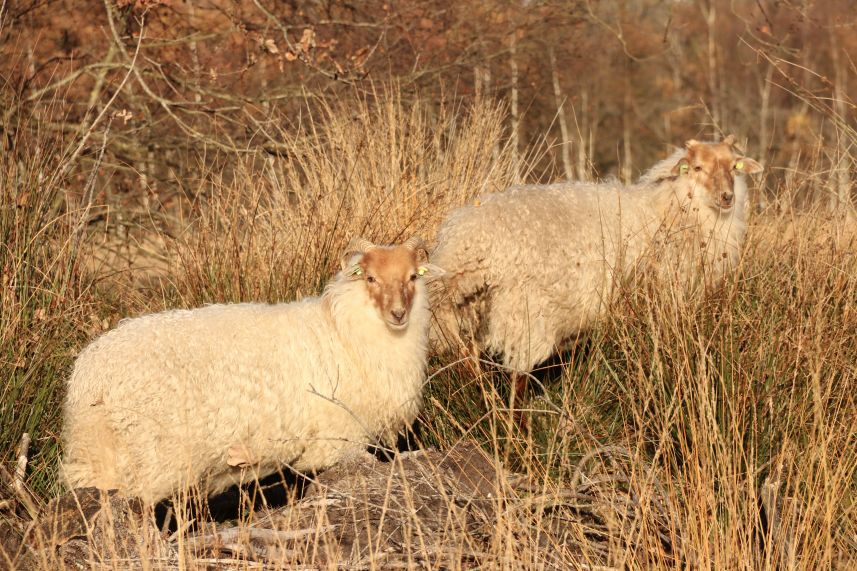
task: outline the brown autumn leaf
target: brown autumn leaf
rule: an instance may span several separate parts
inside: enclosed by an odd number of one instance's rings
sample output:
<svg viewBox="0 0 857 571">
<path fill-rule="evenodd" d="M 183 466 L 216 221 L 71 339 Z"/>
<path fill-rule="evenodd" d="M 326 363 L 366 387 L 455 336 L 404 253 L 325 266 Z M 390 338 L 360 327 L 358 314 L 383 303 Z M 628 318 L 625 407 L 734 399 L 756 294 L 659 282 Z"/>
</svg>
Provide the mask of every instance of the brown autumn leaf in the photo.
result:
<svg viewBox="0 0 857 571">
<path fill-rule="evenodd" d="M 242 443 L 235 443 L 228 448 L 227 453 L 227 465 L 234 467 L 247 467 L 252 465 L 258 463 L 258 459 L 246 445 Z"/>
<path fill-rule="evenodd" d="M 262 45 L 267 52 L 271 54 L 279 54 L 280 52 L 276 44 L 275 40 L 269 38 L 265 39 Z"/>
<path fill-rule="evenodd" d="M 370 50 L 369 46 L 365 46 L 360 48 L 349 56 L 349 57 L 355 65 L 359 67 L 363 65 Z"/>
<path fill-rule="evenodd" d="M 299 42 L 301 50 L 306 53 L 312 48 L 316 46 L 316 36 L 315 31 L 311 28 L 306 28 L 303 32 L 301 38 Z"/>
</svg>

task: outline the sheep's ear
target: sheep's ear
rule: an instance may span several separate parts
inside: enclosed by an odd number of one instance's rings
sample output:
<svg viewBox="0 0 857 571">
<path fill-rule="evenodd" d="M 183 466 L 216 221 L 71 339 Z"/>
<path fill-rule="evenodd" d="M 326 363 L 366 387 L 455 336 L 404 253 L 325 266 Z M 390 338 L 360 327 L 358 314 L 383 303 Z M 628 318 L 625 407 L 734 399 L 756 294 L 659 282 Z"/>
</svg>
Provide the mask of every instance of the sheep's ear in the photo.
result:
<svg viewBox="0 0 857 571">
<path fill-rule="evenodd" d="M 763 167 L 758 162 L 751 158 L 747 157 L 738 157 L 735 162 L 734 169 L 747 174 L 756 174 L 763 171 Z"/>
<path fill-rule="evenodd" d="M 446 272 L 444 269 L 434 264 L 433 264 L 427 262 L 419 265 L 417 271 L 418 275 L 427 279 L 435 279 L 443 276 Z"/>
<path fill-rule="evenodd" d="M 700 145 L 700 142 L 694 139 L 690 139 L 685 142 L 685 148 L 689 149 L 696 146 Z"/>
<path fill-rule="evenodd" d="M 689 171 L 690 166 L 689 161 L 687 157 L 683 157 L 673 168 L 671 172 L 674 176 L 679 176 L 686 175 Z"/>
<path fill-rule="evenodd" d="M 732 134 L 731 134 L 727 136 L 722 140 L 722 144 L 727 144 L 725 145 L 733 146 L 735 143 L 736 137 Z"/>
<path fill-rule="evenodd" d="M 363 256 L 363 252 L 346 251 L 343 255 L 340 261 L 341 270 L 346 273 L 350 274 L 355 268 L 360 268 L 359 263 Z"/>
<path fill-rule="evenodd" d="M 343 275 L 349 280 L 358 280 L 363 279 L 364 269 L 357 263 L 345 266 L 342 271 Z"/>
</svg>

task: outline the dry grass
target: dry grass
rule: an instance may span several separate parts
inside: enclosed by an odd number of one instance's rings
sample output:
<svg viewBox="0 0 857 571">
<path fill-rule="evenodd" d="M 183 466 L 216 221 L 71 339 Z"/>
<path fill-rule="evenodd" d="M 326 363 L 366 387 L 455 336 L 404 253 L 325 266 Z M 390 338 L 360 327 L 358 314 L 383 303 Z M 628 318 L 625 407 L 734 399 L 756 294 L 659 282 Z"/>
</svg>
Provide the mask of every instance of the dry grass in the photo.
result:
<svg viewBox="0 0 857 571">
<path fill-rule="evenodd" d="M 0 447 L 7 456 L 17 445 L 22 433 L 34 434 L 29 483 L 43 494 L 55 490 L 57 445 L 61 391 L 66 366 L 87 335 L 95 331 L 101 319 L 90 289 L 92 284 L 80 270 L 85 227 L 85 209 L 67 203 L 62 182 L 51 176 L 63 166 L 62 150 L 57 141 L 37 144 L 22 140 L 14 153 L 0 153 L 0 288 L 0 416 Z"/>
<path fill-rule="evenodd" d="M 564 356 L 565 364 L 542 379 L 528 403 L 531 431 L 522 435 L 509 420 L 507 378 L 488 366 L 475 370 L 469 363 L 434 362 L 421 424 L 423 442 L 445 450 L 462 439 L 479 443 L 497 471 L 493 493 L 465 501 L 479 508 L 460 526 L 461 497 L 450 493 L 431 505 L 448 506 L 449 523 L 430 529 L 414 507 L 427 492 L 411 478 L 388 476 L 388 492 L 372 500 L 384 506 L 403 504 L 402 525 L 410 530 L 392 554 L 382 549 L 387 539 L 369 527 L 365 558 L 344 561 L 347 568 L 388 568 L 398 565 L 434 568 L 725 569 L 848 569 L 857 566 L 857 396 L 857 241 L 853 221 L 811 212 L 754 218 L 740 271 L 719 290 L 692 304 L 660 286 L 627 291 L 607 323 Z M 61 382 L 75 352 L 107 322 L 123 314 L 218 301 L 287 300 L 319 292 L 349 237 L 357 235 L 388 243 L 418 233 L 430 240 L 446 211 L 480 193 L 505 188 L 513 175 L 507 150 L 495 154 L 494 141 L 501 137 L 501 111 L 489 107 L 438 109 L 402 102 L 394 91 L 339 106 L 311 102 L 312 114 L 279 133 L 290 151 L 281 157 L 224 157 L 230 168 L 205 174 L 189 189 L 181 224 L 171 223 L 147 244 L 164 244 L 158 287 L 142 289 L 134 281 L 87 274 L 83 211 L 66 200 L 64 181 L 39 178 L 58 169 L 60 158 L 44 140 L 2 156 L 2 322 L 0 326 L 0 404 L 3 420 L 0 443 L 8 460 L 22 432 L 31 432 L 36 440 L 27 480 L 44 500 L 55 494 Z M 130 528 L 131 548 L 117 548 L 94 523 L 75 532 L 95 547 L 90 568 L 196 569 L 227 562 L 239 569 L 281 569 L 316 560 L 315 567 L 334 568 L 333 558 L 319 564 L 327 523 L 323 510 L 314 515 L 315 531 L 269 540 L 266 551 L 248 549 L 251 534 L 229 536 L 236 549 L 193 550 L 191 537 L 216 530 L 210 522 L 197 531 L 183 528 L 189 516 L 179 512 L 179 534 L 162 534 L 147 521 Z M 290 529 L 282 513 L 265 507 L 228 524 L 241 529 Z M 9 503 L 0 514 L 0 531 L 21 524 Z M 59 564 L 55 548 L 30 562 L 51 570 Z"/>
<path fill-rule="evenodd" d="M 511 178 L 511 162 L 505 150 L 494 160 L 494 141 L 501 139 L 503 115 L 498 108 L 480 106 L 465 114 L 463 109 L 434 109 L 423 104 L 406 105 L 395 92 L 386 92 L 371 99 L 361 97 L 347 105 L 331 105 L 319 101 L 312 112 L 319 115 L 278 134 L 287 150 L 282 157 L 253 158 L 233 162 L 228 179 L 221 173 L 210 178 L 198 193 L 200 215 L 175 243 L 177 289 L 185 303 L 194 304 L 210 300 L 289 299 L 317 293 L 328 276 L 338 268 L 339 257 L 350 239 L 358 235 L 379 243 L 395 243 L 417 234 L 429 240 L 448 210 L 481 193 L 503 189 Z"/>
</svg>

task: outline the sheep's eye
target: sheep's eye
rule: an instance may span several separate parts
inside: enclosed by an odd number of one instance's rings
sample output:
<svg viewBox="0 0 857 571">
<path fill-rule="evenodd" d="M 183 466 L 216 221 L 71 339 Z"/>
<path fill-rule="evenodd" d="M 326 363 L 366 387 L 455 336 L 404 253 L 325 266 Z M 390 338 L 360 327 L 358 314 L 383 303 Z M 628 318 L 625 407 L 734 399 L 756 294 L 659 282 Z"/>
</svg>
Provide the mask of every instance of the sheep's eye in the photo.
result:
<svg viewBox="0 0 857 571">
<path fill-rule="evenodd" d="M 697 165 L 695 166 L 694 167 L 694 171 L 699 172 L 703 170 L 701 166 Z"/>
<path fill-rule="evenodd" d="M 411 274 L 410 279 L 411 281 L 415 281 L 417 278 L 417 274 L 415 273 L 413 274 Z"/>
<path fill-rule="evenodd" d="M 376 282 L 376 278 L 373 276 L 370 275 L 366 277 L 366 281 L 369 283 L 374 283 Z"/>
</svg>

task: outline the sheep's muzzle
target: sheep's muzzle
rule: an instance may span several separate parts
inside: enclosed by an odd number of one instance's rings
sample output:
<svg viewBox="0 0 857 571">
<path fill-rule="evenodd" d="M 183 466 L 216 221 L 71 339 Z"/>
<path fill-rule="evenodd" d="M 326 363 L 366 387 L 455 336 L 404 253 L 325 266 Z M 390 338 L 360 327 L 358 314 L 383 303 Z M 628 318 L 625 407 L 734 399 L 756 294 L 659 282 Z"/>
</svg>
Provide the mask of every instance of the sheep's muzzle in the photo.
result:
<svg viewBox="0 0 857 571">
<path fill-rule="evenodd" d="M 369 295 L 387 326 L 393 330 L 402 330 L 406 328 L 416 292 L 417 270 L 417 259 L 415 251 L 406 245 L 396 247 L 377 247 L 367 250 L 359 262 L 362 269 Z"/>
</svg>

